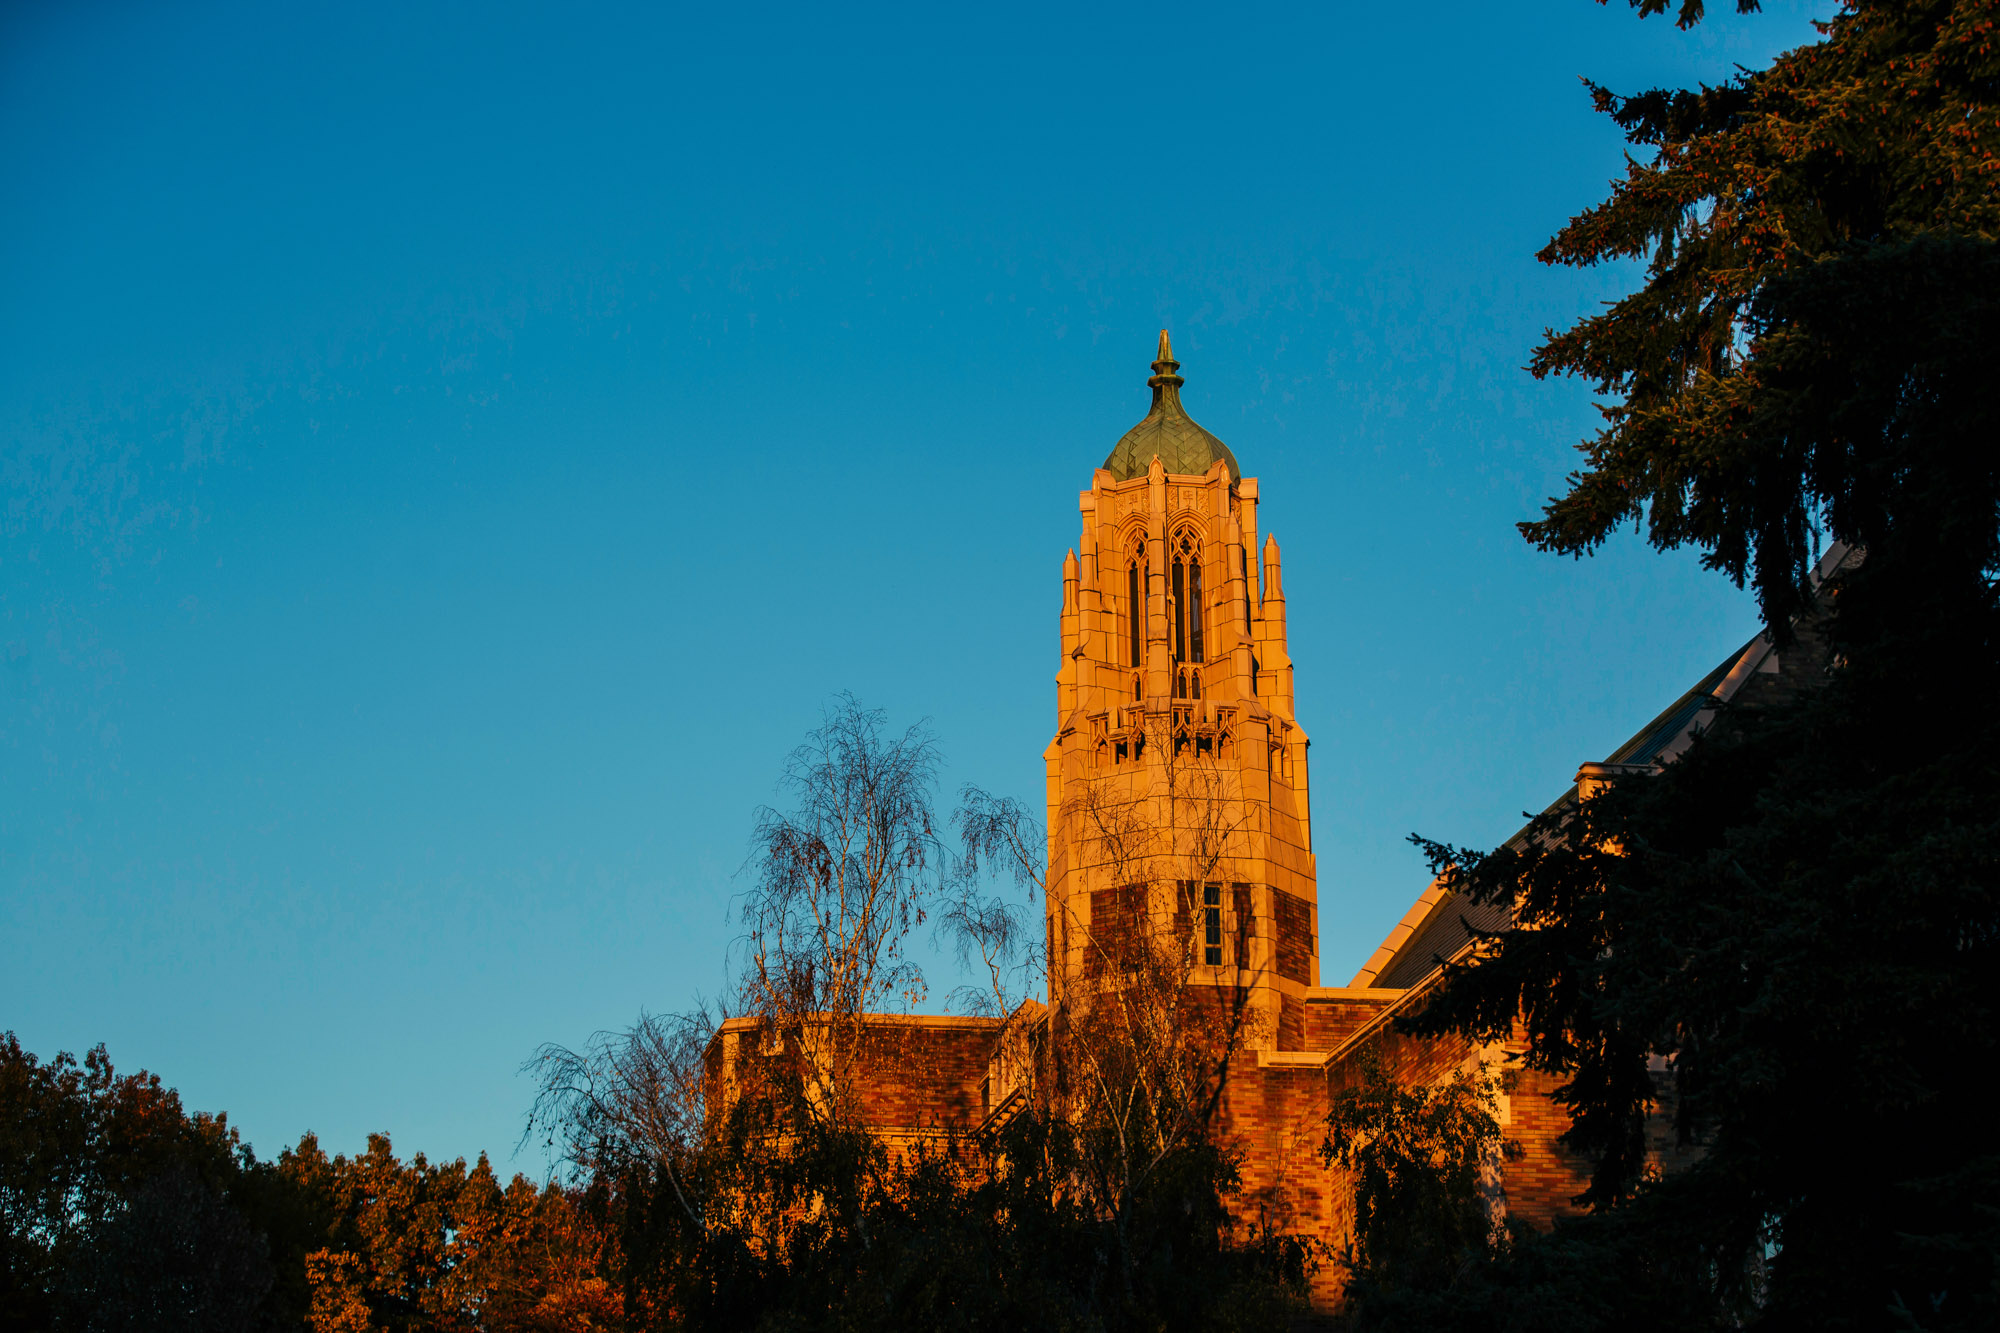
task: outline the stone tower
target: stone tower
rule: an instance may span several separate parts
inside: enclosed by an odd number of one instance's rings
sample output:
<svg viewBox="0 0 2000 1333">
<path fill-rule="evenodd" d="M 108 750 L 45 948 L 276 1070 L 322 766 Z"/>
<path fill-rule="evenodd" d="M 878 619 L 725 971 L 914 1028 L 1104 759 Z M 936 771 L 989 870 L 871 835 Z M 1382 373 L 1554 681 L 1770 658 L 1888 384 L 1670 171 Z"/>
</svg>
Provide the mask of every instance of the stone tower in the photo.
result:
<svg viewBox="0 0 2000 1333">
<path fill-rule="evenodd" d="M 1249 1032 L 1249 1046 L 1295 1048 L 1305 991 L 1318 985 L 1316 878 L 1310 831 L 1307 738 L 1295 720 L 1279 547 L 1268 536 L 1259 550 L 1257 480 L 1243 477 L 1230 449 L 1189 417 L 1179 398 L 1184 381 L 1163 329 L 1153 367 L 1151 410 L 1117 444 L 1080 498 L 1081 542 L 1064 560 L 1057 732 L 1045 753 L 1050 842 L 1047 905 L 1051 999 L 1057 1001 L 1107 968 L 1107 950 L 1143 919 L 1187 948 L 1190 983 L 1244 988 L 1260 1021 Z"/>
</svg>

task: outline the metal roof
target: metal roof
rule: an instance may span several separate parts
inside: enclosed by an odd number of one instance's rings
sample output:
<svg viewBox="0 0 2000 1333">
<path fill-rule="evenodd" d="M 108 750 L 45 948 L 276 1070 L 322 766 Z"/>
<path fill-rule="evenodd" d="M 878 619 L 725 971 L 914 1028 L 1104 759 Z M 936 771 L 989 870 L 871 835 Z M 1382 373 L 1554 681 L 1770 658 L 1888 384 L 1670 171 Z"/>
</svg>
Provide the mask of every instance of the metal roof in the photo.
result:
<svg viewBox="0 0 2000 1333">
<path fill-rule="evenodd" d="M 1167 473 L 1195 475 L 1205 474 L 1218 458 L 1225 462 L 1232 478 L 1241 479 L 1240 465 L 1225 444 L 1189 417 L 1180 401 L 1179 391 L 1184 379 L 1177 373 L 1180 363 L 1173 359 L 1168 332 L 1162 329 L 1153 376 L 1147 381 L 1153 392 L 1153 403 L 1146 417 L 1122 437 L 1102 465 L 1121 481 L 1145 475 L 1156 456 Z"/>
</svg>

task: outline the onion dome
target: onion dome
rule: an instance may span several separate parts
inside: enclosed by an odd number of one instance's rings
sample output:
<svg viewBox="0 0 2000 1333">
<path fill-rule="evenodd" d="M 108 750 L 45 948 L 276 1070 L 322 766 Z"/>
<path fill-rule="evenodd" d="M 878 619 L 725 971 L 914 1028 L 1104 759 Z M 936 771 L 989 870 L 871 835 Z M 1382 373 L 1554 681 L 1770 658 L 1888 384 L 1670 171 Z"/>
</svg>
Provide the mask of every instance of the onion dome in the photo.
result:
<svg viewBox="0 0 2000 1333">
<path fill-rule="evenodd" d="M 1167 473 L 1190 475 L 1205 474 L 1218 458 L 1225 462 L 1232 479 L 1241 479 L 1240 466 L 1226 445 L 1188 416 L 1178 396 L 1184 378 L 1177 373 L 1180 363 L 1173 360 L 1168 331 L 1161 330 L 1157 358 L 1152 364 L 1154 374 L 1147 382 L 1153 393 L 1152 406 L 1145 418 L 1122 436 L 1103 465 L 1119 482 L 1145 475 L 1156 456 Z"/>
</svg>

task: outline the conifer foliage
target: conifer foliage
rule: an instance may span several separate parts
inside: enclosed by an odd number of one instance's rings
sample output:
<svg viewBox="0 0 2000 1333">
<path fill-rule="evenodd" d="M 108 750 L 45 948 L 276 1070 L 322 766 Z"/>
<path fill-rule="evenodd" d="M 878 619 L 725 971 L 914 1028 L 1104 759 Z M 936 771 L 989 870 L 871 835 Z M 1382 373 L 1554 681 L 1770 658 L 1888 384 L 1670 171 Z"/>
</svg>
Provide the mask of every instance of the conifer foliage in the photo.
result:
<svg viewBox="0 0 2000 1333">
<path fill-rule="evenodd" d="M 2000 5 L 1990 0 L 1856 0 L 1824 26 L 1824 38 L 1719 86 L 1621 95 L 1591 84 L 1593 102 L 1622 129 L 1636 151 L 1608 199 L 1573 219 L 1540 254 L 1546 263 L 1581 267 L 1621 258 L 1647 261 L 1645 283 L 1604 311 L 1548 337 L 1531 364 L 1535 375 L 1580 375 L 1607 395 L 1606 428 L 1582 447 L 1587 463 L 1524 534 L 1541 549 L 1578 555 L 1597 547 L 1624 521 L 1644 521 L 1656 546 L 1697 545 L 1713 568 L 1755 584 L 1768 622 L 1779 632 L 1811 602 L 1806 578 L 1816 531 L 1867 545 L 1880 558 L 1921 520 L 1952 516 L 1952 529 L 1923 578 L 1991 568 L 1997 456 L 1977 429 L 1990 420 L 1996 315 L 1992 243 L 2000 223 Z"/>
<path fill-rule="evenodd" d="M 1545 550 L 1582 555 L 1632 520 L 1661 548 L 1695 545 L 1712 568 L 1757 588 L 1780 669 L 1672 763 L 1534 821 L 1527 837 L 1488 853 L 1425 842 L 1435 868 L 1471 899 L 1508 905 L 1512 917 L 1407 1028 L 1528 1039 L 1527 1063 L 1565 1077 L 1571 1146 L 1594 1164 L 1584 1217 L 1545 1235 L 1518 1233 L 1453 1281 L 1382 1291 L 1353 1315 L 1362 1326 L 1488 1328 L 1990 1328 L 2000 1321 L 2000 1159 L 1990 1146 L 1987 1085 L 2000 1017 L 2000 448 L 2000 5 L 1990 0 L 1850 0 L 1810 44 L 1715 88 L 1594 96 L 1636 149 L 1609 199 L 1571 221 L 1542 254 L 1551 264 L 1644 258 L 1646 279 L 1631 295 L 1545 341 L 1534 371 L 1585 376 L 1607 396 L 1605 430 L 1582 446 L 1587 463 L 1523 534 Z M 1810 577 L 1819 540 L 1851 549 L 1841 572 L 1821 586 Z M 1679 1147 L 1665 1153 L 1646 1130 L 1667 1118 Z"/>
</svg>

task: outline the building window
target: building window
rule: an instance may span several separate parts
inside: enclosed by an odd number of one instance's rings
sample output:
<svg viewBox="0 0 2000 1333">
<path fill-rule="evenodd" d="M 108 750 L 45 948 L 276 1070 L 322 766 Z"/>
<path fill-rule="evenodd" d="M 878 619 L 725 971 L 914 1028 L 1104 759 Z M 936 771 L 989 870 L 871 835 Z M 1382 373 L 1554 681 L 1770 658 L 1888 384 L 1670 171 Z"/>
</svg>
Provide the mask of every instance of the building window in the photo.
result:
<svg viewBox="0 0 2000 1333">
<path fill-rule="evenodd" d="M 1130 665 L 1136 667 L 1144 665 L 1147 577 L 1144 537 L 1135 540 L 1128 557 L 1128 608 Z"/>
<path fill-rule="evenodd" d="M 1209 884 L 1203 888 L 1204 964 L 1211 966 L 1220 966 L 1223 960 L 1221 908 L 1221 890 L 1219 885 Z"/>
<path fill-rule="evenodd" d="M 1185 528 L 1176 533 L 1170 571 L 1175 661 L 1200 663 L 1204 660 L 1201 546 L 1198 534 L 1194 530 Z"/>
</svg>

